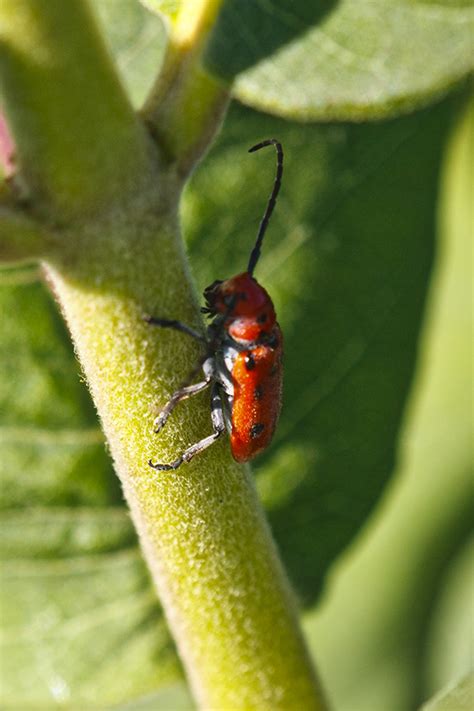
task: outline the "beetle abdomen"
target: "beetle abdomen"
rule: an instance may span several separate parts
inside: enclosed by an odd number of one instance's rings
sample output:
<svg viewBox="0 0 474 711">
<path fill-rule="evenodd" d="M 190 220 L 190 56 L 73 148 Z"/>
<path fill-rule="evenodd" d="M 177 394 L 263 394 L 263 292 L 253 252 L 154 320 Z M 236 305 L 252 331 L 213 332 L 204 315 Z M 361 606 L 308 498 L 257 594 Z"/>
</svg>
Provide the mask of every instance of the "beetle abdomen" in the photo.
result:
<svg viewBox="0 0 474 711">
<path fill-rule="evenodd" d="M 268 446 L 274 434 L 281 407 L 282 383 L 282 338 L 280 328 L 275 324 L 271 334 L 270 343 L 261 344 L 239 353 L 234 363 L 232 374 L 234 389 L 234 399 L 232 409 L 231 449 L 234 458 L 241 463 L 252 458 Z"/>
</svg>

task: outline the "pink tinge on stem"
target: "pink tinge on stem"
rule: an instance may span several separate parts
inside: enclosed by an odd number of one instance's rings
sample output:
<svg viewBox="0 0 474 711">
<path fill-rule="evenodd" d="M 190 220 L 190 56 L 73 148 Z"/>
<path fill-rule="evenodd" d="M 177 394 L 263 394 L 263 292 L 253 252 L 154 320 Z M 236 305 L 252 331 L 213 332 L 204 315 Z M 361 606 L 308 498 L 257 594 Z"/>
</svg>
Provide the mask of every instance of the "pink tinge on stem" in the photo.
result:
<svg viewBox="0 0 474 711">
<path fill-rule="evenodd" d="M 0 162 L 2 166 L 5 177 L 9 177 L 13 175 L 15 171 L 15 147 L 12 139 L 3 113 L 0 110 Z"/>
</svg>

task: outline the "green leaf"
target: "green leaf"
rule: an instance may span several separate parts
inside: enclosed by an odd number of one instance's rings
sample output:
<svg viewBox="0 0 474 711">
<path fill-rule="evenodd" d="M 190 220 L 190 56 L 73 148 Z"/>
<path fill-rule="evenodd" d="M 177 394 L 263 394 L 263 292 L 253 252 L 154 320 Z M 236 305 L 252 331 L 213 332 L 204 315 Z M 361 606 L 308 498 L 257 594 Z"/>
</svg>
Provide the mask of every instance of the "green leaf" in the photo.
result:
<svg viewBox="0 0 474 711">
<path fill-rule="evenodd" d="M 81 379 L 66 330 L 55 305 L 38 278 L 37 269 L 6 269 L 0 272 L 0 306 L 3 336 L 0 347 L 1 456 L 1 538 L 2 576 L 0 590 L 2 633 L 1 696 L 4 703 L 16 708 L 50 707 L 57 703 L 73 703 L 83 708 L 120 701 L 151 691 L 178 676 L 176 657 L 122 498 L 118 480 L 113 472 L 90 399 Z"/>
<path fill-rule="evenodd" d="M 287 568 L 302 597 L 309 602 L 316 598 L 329 565 L 356 534 L 380 496 L 394 465 L 399 427 L 416 360 L 417 342 L 433 256 L 438 173 L 442 147 L 453 107 L 451 101 L 405 118 L 364 126 L 297 126 L 235 105 L 218 142 L 194 176 L 185 198 L 184 219 L 191 257 L 200 288 L 244 269 L 273 179 L 275 159 L 271 152 L 247 155 L 246 148 L 264 136 L 277 136 L 283 143 L 286 157 L 282 189 L 255 277 L 272 293 L 285 337 L 285 375 L 283 413 L 273 446 L 257 464 L 258 488 L 269 511 L 271 524 Z"/>
<path fill-rule="evenodd" d="M 471 711 L 474 700 L 474 673 L 465 677 L 454 686 L 451 686 L 429 701 L 421 707 L 420 711 Z"/>
<path fill-rule="evenodd" d="M 2 451 L 2 486 L 0 500 L 3 508 L 42 504 L 65 505 L 77 502 L 87 505 L 105 505 L 121 502 L 120 489 L 105 452 L 103 438 L 87 391 L 81 382 L 78 364 L 72 356 L 70 341 L 56 306 L 39 281 L 37 271 L 11 269 L 0 272 L 0 299 L 2 314 L 2 337 L 0 354 L 2 362 L 2 387 L 0 391 Z"/>
<path fill-rule="evenodd" d="M 166 45 L 166 32 L 164 23 L 161 15 L 150 12 L 136 0 L 93 0 L 93 5 L 103 29 L 108 44 L 132 101 L 135 106 L 140 106 L 148 93 L 161 65 Z M 158 3 L 164 6 L 173 3 Z"/>
<path fill-rule="evenodd" d="M 227 0 L 208 47 L 207 66 L 213 72 L 227 80 L 235 79 L 234 95 L 249 106 L 296 120 L 357 120 L 398 114 L 424 104 L 463 78 L 473 67 L 472 40 L 474 9 L 471 1 L 440 0 L 436 2 L 397 0 L 349 0 L 318 2 L 303 0 L 273 0 L 257 3 L 250 0 Z"/>
<path fill-rule="evenodd" d="M 141 4 L 150 11 L 157 14 L 161 14 L 166 17 L 173 19 L 175 19 L 182 3 L 182 0 L 140 0 Z"/>
<path fill-rule="evenodd" d="M 135 700 L 132 703 L 113 708 L 114 711 L 192 711 L 195 707 L 184 684 L 165 687 L 158 692 L 144 698 Z"/>
<path fill-rule="evenodd" d="M 385 0 L 375 3 L 370 0 L 332 0 L 307 2 L 303 0 L 273 0 L 257 3 L 250 0 L 226 0 L 209 42 L 205 58 L 208 70 L 227 81 L 234 81 L 234 96 L 248 106 L 290 119 L 301 121 L 326 120 L 362 120 L 398 115 L 424 105 L 443 94 L 473 70 L 472 36 L 474 29 L 474 9 L 472 0 Z M 143 0 L 150 13 L 137 2 L 126 0 L 94 0 L 109 41 L 135 105 L 141 104 L 160 65 L 166 40 L 162 16 L 173 18 L 179 4 L 152 0 Z"/>
<path fill-rule="evenodd" d="M 474 113 L 471 109 L 457 126 L 444 157 L 439 205 L 439 239 L 436 262 L 419 349 L 417 372 L 400 439 L 400 453 L 395 479 L 371 519 L 332 572 L 329 589 L 322 606 L 306 616 L 305 630 L 318 659 L 320 672 L 329 691 L 334 708 L 362 711 L 384 709 L 414 709 L 438 690 L 466 673 L 472 664 L 470 631 L 472 619 L 472 565 L 467 544 L 472 534 L 472 394 L 469 385 L 472 379 L 472 313 L 468 307 L 472 291 L 472 242 L 471 233 L 473 194 L 471 150 Z"/>
<path fill-rule="evenodd" d="M 430 625 L 427 661 L 429 688 L 431 692 L 444 687 L 463 673 L 467 673 L 472 667 L 472 635 L 465 633 L 472 627 L 474 587 L 474 536 L 465 544 L 452 562 L 451 561 L 438 596 Z M 472 473 L 468 483 L 472 490 Z"/>
</svg>

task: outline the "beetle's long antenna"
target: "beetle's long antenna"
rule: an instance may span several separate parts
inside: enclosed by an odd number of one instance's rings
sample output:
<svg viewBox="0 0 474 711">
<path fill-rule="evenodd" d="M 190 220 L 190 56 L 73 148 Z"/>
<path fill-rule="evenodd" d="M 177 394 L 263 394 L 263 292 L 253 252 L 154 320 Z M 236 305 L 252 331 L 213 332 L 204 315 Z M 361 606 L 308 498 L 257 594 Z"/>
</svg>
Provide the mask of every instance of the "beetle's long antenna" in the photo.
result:
<svg viewBox="0 0 474 711">
<path fill-rule="evenodd" d="M 260 256 L 261 247 L 266 229 L 275 205 L 277 196 L 280 190 L 283 171 L 283 152 L 282 145 L 275 139 L 269 139 L 261 142 L 250 148 L 248 152 L 254 152 L 264 147 L 271 145 L 275 146 L 277 153 L 277 167 L 275 179 L 272 191 L 264 214 L 260 224 L 255 244 L 250 256 L 247 272 L 252 276 L 256 265 Z"/>
</svg>

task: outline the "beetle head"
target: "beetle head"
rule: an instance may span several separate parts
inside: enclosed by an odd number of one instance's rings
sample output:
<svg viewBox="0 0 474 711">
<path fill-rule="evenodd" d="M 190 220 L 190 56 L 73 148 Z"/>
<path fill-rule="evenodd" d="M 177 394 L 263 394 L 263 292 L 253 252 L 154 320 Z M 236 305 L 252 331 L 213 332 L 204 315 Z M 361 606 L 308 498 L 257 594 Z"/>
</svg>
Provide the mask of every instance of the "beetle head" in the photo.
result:
<svg viewBox="0 0 474 711">
<path fill-rule="evenodd" d="M 269 333 L 275 323 L 276 317 L 272 302 L 267 292 L 247 271 L 224 281 L 215 281 L 203 291 L 207 306 L 202 310 L 212 316 L 222 315 L 224 319 L 224 326 L 233 338 L 240 341 L 254 341 L 264 334 Z"/>
</svg>

